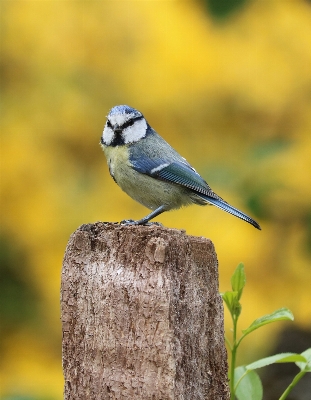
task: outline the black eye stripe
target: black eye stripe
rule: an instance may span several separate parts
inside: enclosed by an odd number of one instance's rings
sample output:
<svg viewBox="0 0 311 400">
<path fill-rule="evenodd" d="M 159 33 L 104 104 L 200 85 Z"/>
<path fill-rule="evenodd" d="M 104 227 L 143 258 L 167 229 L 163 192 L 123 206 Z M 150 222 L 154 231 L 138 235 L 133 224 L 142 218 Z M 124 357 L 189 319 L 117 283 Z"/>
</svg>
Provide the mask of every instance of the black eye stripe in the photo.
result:
<svg viewBox="0 0 311 400">
<path fill-rule="evenodd" d="M 138 116 L 138 117 L 131 119 L 130 120 L 126 122 L 121 126 L 122 130 L 133 125 L 135 121 L 136 122 L 138 120 L 144 119 L 143 118 L 143 116 Z"/>
<path fill-rule="evenodd" d="M 138 120 L 144 119 L 143 118 L 143 116 L 140 116 L 133 118 L 127 121 L 121 126 L 117 129 L 120 131 L 127 128 L 131 126 Z M 114 129 L 109 119 L 107 119 L 107 127 Z"/>
</svg>

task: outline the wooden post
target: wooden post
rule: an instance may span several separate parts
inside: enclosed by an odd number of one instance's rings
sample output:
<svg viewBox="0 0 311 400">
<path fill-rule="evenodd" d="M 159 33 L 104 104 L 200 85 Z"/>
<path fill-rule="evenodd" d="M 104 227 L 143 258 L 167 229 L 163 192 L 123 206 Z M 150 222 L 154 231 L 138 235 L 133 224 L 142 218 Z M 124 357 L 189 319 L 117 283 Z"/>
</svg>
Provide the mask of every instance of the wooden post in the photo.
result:
<svg viewBox="0 0 311 400">
<path fill-rule="evenodd" d="M 108 399 L 155 400 L 229 400 L 229 391 L 227 383 L 227 358 L 224 341 L 222 300 L 218 292 L 218 275 L 216 254 L 212 242 L 202 237 L 187 236 L 184 231 L 153 226 L 122 226 L 110 223 L 95 223 L 81 226 L 70 238 L 65 254 L 62 273 L 61 298 L 63 337 L 63 368 L 65 380 L 65 400 L 104 400 Z"/>
</svg>

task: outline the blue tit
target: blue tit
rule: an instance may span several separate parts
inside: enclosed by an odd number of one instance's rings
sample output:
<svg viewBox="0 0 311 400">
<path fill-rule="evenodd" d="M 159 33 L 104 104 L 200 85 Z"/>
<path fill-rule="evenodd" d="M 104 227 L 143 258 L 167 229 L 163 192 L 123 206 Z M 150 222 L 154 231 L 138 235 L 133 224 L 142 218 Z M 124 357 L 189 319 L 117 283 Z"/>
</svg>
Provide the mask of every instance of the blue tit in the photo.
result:
<svg viewBox="0 0 311 400">
<path fill-rule="evenodd" d="M 101 144 L 106 157 L 111 176 L 124 192 L 138 202 L 153 211 L 139 221 L 127 220 L 122 222 L 126 224 L 143 225 L 162 213 L 168 211 L 192 204 L 203 205 L 213 205 L 251 224 L 257 229 L 261 229 L 258 223 L 244 213 L 230 205 L 215 193 L 193 167 L 160 136 L 148 123 L 141 112 L 126 105 L 120 105 L 112 108 L 109 112 L 101 139 Z"/>
</svg>

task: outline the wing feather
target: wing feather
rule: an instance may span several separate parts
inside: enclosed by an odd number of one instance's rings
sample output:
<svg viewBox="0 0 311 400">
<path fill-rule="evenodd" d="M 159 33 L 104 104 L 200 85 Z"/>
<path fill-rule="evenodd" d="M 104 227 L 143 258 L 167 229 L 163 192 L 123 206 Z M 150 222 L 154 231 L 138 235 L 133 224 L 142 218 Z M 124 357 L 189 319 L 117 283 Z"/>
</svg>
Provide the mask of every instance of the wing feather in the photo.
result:
<svg viewBox="0 0 311 400">
<path fill-rule="evenodd" d="M 197 193 L 217 199 L 222 199 L 214 193 L 202 177 L 186 162 L 176 161 L 170 162 L 164 159 L 151 159 L 143 156 L 138 159 L 131 160 L 133 168 L 137 171 L 148 175 L 154 178 L 173 183 L 186 187 Z"/>
<path fill-rule="evenodd" d="M 146 174 L 154 178 L 173 183 L 188 188 L 208 203 L 212 204 L 221 209 L 249 223 L 258 229 L 261 229 L 258 223 L 246 214 L 239 210 L 229 204 L 216 194 L 212 190 L 209 186 L 203 179 L 187 162 L 177 161 L 170 162 L 164 159 L 152 159 L 143 156 L 138 159 L 131 160 L 133 169 L 141 173 Z"/>
</svg>

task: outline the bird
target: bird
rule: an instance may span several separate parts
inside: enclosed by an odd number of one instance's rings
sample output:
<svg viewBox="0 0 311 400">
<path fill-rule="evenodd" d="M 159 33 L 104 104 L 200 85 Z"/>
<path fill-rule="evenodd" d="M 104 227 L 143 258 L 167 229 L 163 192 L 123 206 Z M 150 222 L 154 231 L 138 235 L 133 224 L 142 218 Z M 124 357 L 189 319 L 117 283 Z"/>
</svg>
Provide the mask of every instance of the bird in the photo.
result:
<svg viewBox="0 0 311 400">
<path fill-rule="evenodd" d="M 110 174 L 119 187 L 133 199 L 152 211 L 146 216 L 139 220 L 128 219 L 120 222 L 125 225 L 148 225 L 150 220 L 165 212 L 193 204 L 202 205 L 213 205 L 245 221 L 260 230 L 259 224 L 253 219 L 228 203 L 215 193 L 207 183 L 191 165 L 151 127 L 141 112 L 127 105 L 119 105 L 114 107 L 109 111 L 100 142 L 106 158 Z"/>
</svg>

